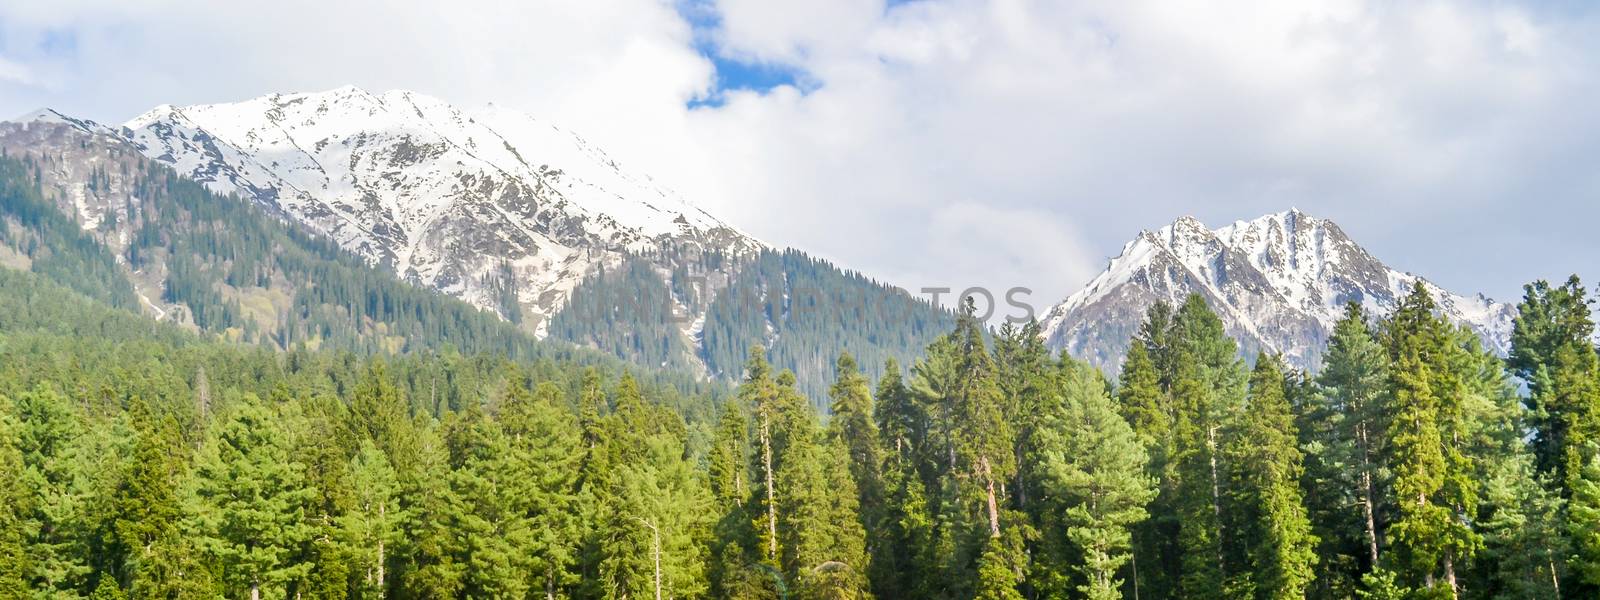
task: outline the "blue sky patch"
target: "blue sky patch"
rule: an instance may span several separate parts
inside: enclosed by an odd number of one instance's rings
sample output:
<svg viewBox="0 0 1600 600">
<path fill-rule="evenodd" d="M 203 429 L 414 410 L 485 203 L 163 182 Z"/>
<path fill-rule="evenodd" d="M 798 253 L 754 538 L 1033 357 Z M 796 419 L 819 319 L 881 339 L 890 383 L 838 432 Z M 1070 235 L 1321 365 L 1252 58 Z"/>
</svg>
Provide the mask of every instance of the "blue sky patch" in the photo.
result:
<svg viewBox="0 0 1600 600">
<path fill-rule="evenodd" d="M 677 5 L 677 10 L 693 28 L 695 50 L 711 61 L 715 69 L 716 83 L 708 96 L 691 99 L 687 104 L 688 108 L 717 107 L 724 104 L 726 91 L 745 91 L 766 92 L 780 86 L 793 86 L 807 91 L 815 84 L 805 83 L 806 75 L 803 69 L 790 65 L 757 61 L 746 61 L 728 56 L 721 48 L 716 33 L 722 26 L 722 16 L 712 0 L 681 0 Z"/>
</svg>

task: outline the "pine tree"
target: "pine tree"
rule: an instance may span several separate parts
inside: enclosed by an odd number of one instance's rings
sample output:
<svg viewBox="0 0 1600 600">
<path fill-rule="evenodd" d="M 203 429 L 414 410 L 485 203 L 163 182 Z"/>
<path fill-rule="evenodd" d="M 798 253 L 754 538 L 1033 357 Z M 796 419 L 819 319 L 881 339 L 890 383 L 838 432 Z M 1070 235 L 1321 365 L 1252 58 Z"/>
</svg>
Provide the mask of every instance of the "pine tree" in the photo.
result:
<svg viewBox="0 0 1600 600">
<path fill-rule="evenodd" d="M 408 442 L 398 456 L 390 455 L 395 464 L 402 492 L 400 505 L 405 517 L 405 543 L 398 549 L 400 568 L 399 579 L 401 587 L 416 596 L 437 598 L 454 597 L 462 590 L 465 567 L 458 559 L 460 543 L 451 526 L 458 516 L 462 502 L 451 482 L 450 454 L 435 427 L 428 422 L 409 427 Z"/>
<path fill-rule="evenodd" d="M 1232 472 L 1233 517 L 1228 520 L 1238 526 L 1231 539 L 1243 547 L 1246 564 L 1240 566 L 1249 571 L 1255 598 L 1274 599 L 1303 598 L 1314 576 L 1316 538 L 1312 533 L 1300 487 L 1303 458 L 1298 447 L 1293 419 L 1285 392 L 1285 377 L 1279 357 L 1261 355 L 1250 378 L 1247 407 L 1229 443 L 1227 462 Z"/>
<path fill-rule="evenodd" d="M 18 396 L 15 407 L 21 424 L 16 441 L 24 459 L 20 482 L 33 496 L 24 505 L 33 508 L 25 516 L 26 529 L 33 533 L 27 543 L 30 585 L 37 590 L 73 595 L 86 588 L 90 567 L 87 561 L 87 490 L 82 489 L 82 481 L 86 475 L 79 470 L 83 462 L 78 455 L 81 426 L 66 399 L 52 389 L 42 386 Z"/>
<path fill-rule="evenodd" d="M 750 515 L 758 521 L 755 525 L 758 543 L 757 554 L 764 563 L 775 569 L 781 569 L 781 554 L 778 526 L 779 499 L 778 494 L 777 457 L 780 451 L 775 435 L 781 416 L 777 386 L 773 383 L 763 348 L 758 347 L 751 349 L 745 372 L 745 379 L 738 391 L 740 400 L 755 412 L 756 446 L 753 458 L 754 486 L 756 492 L 751 501 Z"/>
<path fill-rule="evenodd" d="M 351 565 L 356 574 L 355 596 L 362 598 L 382 598 L 386 595 L 388 579 L 386 570 L 401 533 L 401 527 L 406 517 L 398 502 L 400 491 L 398 477 L 385 454 L 370 440 L 362 440 L 358 451 L 348 464 L 348 475 L 353 494 L 351 510 L 337 518 L 341 540 L 354 558 Z"/>
<path fill-rule="evenodd" d="M 726 401 L 718 421 L 707 460 L 710 491 L 718 516 L 711 548 L 710 582 L 712 595 L 718 597 L 741 597 L 741 591 L 747 582 L 755 578 L 749 567 L 755 560 L 756 535 L 751 516 L 747 511 L 751 487 L 749 422 L 742 404 L 736 399 Z"/>
<path fill-rule="evenodd" d="M 1553 287 L 1541 280 L 1525 286 L 1525 295 L 1513 324 L 1512 347 L 1507 363 L 1511 370 L 1527 384 L 1529 407 L 1533 409 L 1537 434 L 1534 442 L 1535 452 L 1542 470 L 1555 472 L 1557 481 L 1568 485 L 1567 468 L 1584 463 L 1586 458 L 1572 449 L 1584 447 L 1586 435 L 1600 427 L 1594 422 L 1600 419 L 1600 367 L 1591 343 L 1594 327 L 1585 290 L 1574 275 L 1563 286 Z M 1570 439 L 1575 433 L 1579 439 Z"/>
<path fill-rule="evenodd" d="M 1047 514 L 1059 514 L 1063 526 L 1060 533 L 1077 552 L 1078 560 L 1038 565 L 1061 576 L 1061 571 L 1076 571 L 1077 593 L 1094 600 L 1123 598 L 1123 568 L 1132 558 L 1132 530 L 1148 516 L 1144 506 L 1156 496 L 1155 479 L 1147 473 L 1148 455 L 1138 436 L 1121 416 L 1099 382 L 1084 376 L 1069 377 L 1061 394 L 1041 412 L 1030 459 L 1037 464 L 1044 477 L 1041 486 Z M 1045 535 L 1051 535 L 1053 528 L 1046 526 Z"/>
<path fill-rule="evenodd" d="M 1148 455 L 1146 474 L 1155 481 L 1157 494 L 1147 506 L 1149 517 L 1135 526 L 1132 587 L 1140 596 L 1165 597 L 1176 593 L 1181 556 L 1178 545 L 1179 524 L 1175 506 L 1176 482 L 1176 467 L 1169 454 L 1173 447 L 1174 413 L 1169 392 L 1162 387 L 1162 376 L 1152 355 L 1167 355 L 1166 348 L 1149 349 L 1158 341 L 1166 339 L 1166 331 L 1152 329 L 1165 324 L 1165 304 L 1158 303 L 1151 310 L 1143 326 L 1153 336 L 1134 340 L 1122 366 L 1117 393 L 1119 408 Z"/>
<path fill-rule="evenodd" d="M 1249 573 L 1239 568 L 1237 555 L 1230 563 L 1227 553 L 1241 550 L 1224 528 L 1225 472 L 1222 453 L 1224 431 L 1231 425 L 1244 398 L 1244 373 L 1233 341 L 1226 336 L 1221 321 L 1198 295 L 1191 295 L 1172 320 L 1170 357 L 1174 365 L 1171 390 L 1176 416 L 1173 423 L 1173 446 L 1169 455 L 1174 464 L 1175 487 L 1173 498 L 1179 525 L 1178 543 L 1182 553 L 1180 587 L 1183 595 L 1195 597 L 1223 597 L 1228 590 L 1249 589 Z"/>
<path fill-rule="evenodd" d="M 1348 303 L 1343 317 L 1335 324 L 1314 389 L 1298 396 L 1301 401 L 1295 403 L 1302 447 L 1306 450 L 1304 487 L 1315 533 L 1321 541 L 1319 576 L 1312 593 L 1323 598 L 1347 597 L 1363 575 L 1380 564 L 1386 510 L 1379 504 L 1388 496 L 1384 465 L 1387 414 L 1385 401 L 1388 359 L 1385 350 L 1376 340 L 1358 303 Z"/>
<path fill-rule="evenodd" d="M 181 447 L 178 422 L 171 414 L 160 414 L 143 396 L 131 398 L 129 410 L 134 434 L 131 453 L 123 466 L 111 508 L 112 547 L 107 562 L 120 572 L 119 578 L 133 597 L 166 597 L 206 589 L 210 586 L 209 572 L 199 566 L 191 541 L 179 532 L 180 507 L 176 476 L 181 466 L 178 453 Z"/>
<path fill-rule="evenodd" d="M 272 410 L 250 395 L 235 405 L 218 427 L 215 435 L 204 442 L 196 458 L 194 472 L 185 491 L 185 533 L 193 537 L 200 551 L 218 566 L 222 584 L 228 592 L 258 600 L 262 594 L 280 595 L 284 585 L 301 575 L 308 565 L 293 563 L 292 555 L 309 533 L 302 514 L 313 493 L 303 480 L 303 467 L 292 461 L 293 441 L 283 414 Z"/>
<path fill-rule="evenodd" d="M 1023 600 L 1024 597 L 1018 589 L 1025 579 L 1027 562 L 1023 528 L 1017 527 L 1008 527 L 1002 536 L 986 538 L 983 544 L 977 566 L 974 600 Z"/>
<path fill-rule="evenodd" d="M 885 494 L 882 470 L 884 463 L 878 430 L 874 417 L 873 395 L 866 378 L 860 374 L 857 364 L 848 353 L 838 358 L 836 380 L 830 392 L 833 401 L 829 426 L 829 449 L 843 450 L 839 457 L 847 467 L 849 487 L 855 490 L 857 496 L 850 500 L 847 512 L 859 514 L 860 529 L 865 537 L 861 542 L 874 561 L 878 559 L 890 560 L 887 556 L 895 551 L 875 536 L 885 528 Z M 861 557 L 858 564 L 852 566 L 850 572 L 864 578 L 869 569 L 867 557 Z M 834 495 L 840 494 L 839 485 L 829 485 Z M 829 470 L 829 477 L 837 480 L 837 474 Z"/>
<path fill-rule="evenodd" d="M 578 502 L 576 474 L 581 442 L 576 420 L 562 406 L 560 389 L 551 383 L 542 383 L 530 395 L 522 376 L 511 377 L 500 415 L 510 449 L 511 473 L 510 491 L 514 510 L 530 521 L 531 536 L 522 549 L 530 555 L 531 589 L 542 592 L 548 597 L 572 583 L 581 526 L 573 517 Z"/>
<path fill-rule="evenodd" d="M 875 390 L 875 417 L 879 434 L 883 441 L 882 445 L 890 460 L 898 465 L 914 460 L 914 454 L 921 449 L 927 426 L 927 415 L 905 384 L 898 361 L 891 359 L 885 363 L 884 373 Z"/>
<path fill-rule="evenodd" d="M 353 588 L 354 553 L 368 548 L 352 548 L 340 523 L 352 510 L 354 492 L 350 478 L 351 457 L 360 444 L 373 443 L 355 431 L 346 404 L 337 398 L 321 394 L 310 395 L 297 401 L 292 399 L 287 386 L 280 384 L 271 391 L 270 402 L 283 405 L 294 403 L 301 418 L 302 429 L 294 459 L 305 467 L 304 479 L 313 492 L 304 517 L 312 531 L 294 560 L 307 563 L 309 567 L 303 577 L 291 584 L 289 593 L 306 598 L 342 598 L 358 590 Z"/>
<path fill-rule="evenodd" d="M 1600 586 L 1600 452 L 1600 448 L 1590 447 L 1590 461 L 1583 466 L 1580 476 L 1572 479 L 1578 484 L 1572 488 L 1569 510 L 1568 529 L 1575 554 L 1573 569 L 1584 583 L 1590 586 Z"/>
<path fill-rule="evenodd" d="M 1484 539 L 1484 549 L 1480 563 L 1488 570 L 1481 579 L 1481 594 L 1487 597 L 1514 599 L 1560 598 L 1564 580 L 1564 559 L 1568 554 L 1561 516 L 1564 512 L 1562 499 L 1548 490 L 1537 473 L 1530 452 L 1520 449 L 1492 461 L 1483 483 L 1481 514 L 1476 523 Z M 1569 590 L 1573 582 L 1564 582 Z"/>
<path fill-rule="evenodd" d="M 957 386 L 953 395 L 944 401 L 952 406 L 955 467 L 965 473 L 961 479 L 979 487 L 975 494 L 982 497 L 987 520 L 989 538 L 1001 537 L 1000 513 L 1003 499 L 997 489 L 1014 476 L 1017 467 L 1014 454 L 1014 430 L 1005 419 L 1002 394 L 995 377 L 994 365 L 985 347 L 981 326 L 975 315 L 974 301 L 968 297 L 951 339 L 956 345 Z"/>
<path fill-rule="evenodd" d="M 451 526 L 459 541 L 456 560 L 462 565 L 462 595 L 475 597 L 524 597 L 530 585 L 532 530 L 529 515 L 518 509 L 517 484 L 523 482 L 517 469 L 517 458 L 502 428 L 474 404 L 463 412 L 454 414 L 446 421 L 446 442 L 451 454 L 450 485 L 461 502 L 451 514 Z"/>
<path fill-rule="evenodd" d="M 929 555 L 932 551 L 931 538 L 933 525 L 927 502 L 925 485 L 920 473 L 920 453 L 926 429 L 926 415 L 904 383 L 899 365 L 891 358 L 875 391 L 875 408 L 881 444 L 886 456 L 883 466 L 885 496 L 879 530 L 867 532 L 882 551 L 873 554 L 870 577 L 875 594 L 881 598 L 929 597 L 930 592 L 926 589 L 934 572 Z"/>
<path fill-rule="evenodd" d="M 669 433 L 648 431 L 646 423 L 612 419 L 609 443 L 630 444 L 631 459 L 620 463 L 608 485 L 608 492 L 596 509 L 597 559 L 593 598 L 701 597 L 707 593 L 707 551 L 703 542 L 712 522 L 707 514 L 712 500 L 685 456 L 682 442 Z M 620 410 L 625 401 L 619 400 L 619 416 L 631 413 Z"/>
<path fill-rule="evenodd" d="M 1400 571 L 1410 584 L 1418 585 L 1429 594 L 1455 599 L 1460 591 L 1455 567 L 1473 555 L 1481 540 L 1459 518 L 1475 509 L 1470 458 L 1463 454 L 1456 435 L 1464 416 L 1460 402 L 1460 383 L 1449 371 L 1451 347 L 1446 324 L 1434 314 L 1434 302 L 1427 291 L 1419 282 L 1396 310 L 1386 326 L 1385 336 L 1391 361 L 1390 386 L 1393 409 L 1388 441 L 1394 476 L 1393 491 L 1399 511 L 1390 529 L 1394 544 L 1404 552 Z"/>
<path fill-rule="evenodd" d="M 26 518 L 30 508 L 30 491 L 22 484 L 24 471 L 22 452 L 17 446 L 20 426 L 11 415 L 10 400 L 0 394 L 0 565 L 6 565 L 0 572 L 0 597 L 7 600 L 31 597 L 27 574 L 32 570 L 28 555 Z"/>
</svg>

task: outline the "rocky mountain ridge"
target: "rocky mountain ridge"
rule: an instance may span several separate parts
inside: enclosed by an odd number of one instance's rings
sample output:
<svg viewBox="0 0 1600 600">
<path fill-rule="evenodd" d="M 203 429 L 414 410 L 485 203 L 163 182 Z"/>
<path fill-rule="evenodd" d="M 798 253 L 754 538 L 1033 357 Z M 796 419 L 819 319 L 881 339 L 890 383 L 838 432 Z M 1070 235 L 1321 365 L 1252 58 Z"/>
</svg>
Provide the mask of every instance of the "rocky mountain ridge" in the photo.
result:
<svg viewBox="0 0 1600 600">
<path fill-rule="evenodd" d="M 1360 303 L 1371 315 L 1387 314 L 1418 279 L 1433 293 L 1445 316 L 1476 331 L 1488 347 L 1503 354 L 1508 350 L 1514 307 L 1479 295 L 1469 296 L 1452 293 L 1416 275 L 1390 268 L 1351 239 L 1336 223 L 1293 209 L 1211 230 L 1194 217 L 1183 217 L 1160 229 L 1140 232 L 1095 280 L 1048 311 L 1042 324 L 1049 345 L 1115 371 L 1148 307 L 1158 301 L 1177 304 L 1191 292 L 1201 294 L 1220 316 L 1247 356 L 1259 351 L 1282 353 L 1293 364 L 1310 368 L 1319 364 L 1319 353 L 1347 301 Z"/>
</svg>

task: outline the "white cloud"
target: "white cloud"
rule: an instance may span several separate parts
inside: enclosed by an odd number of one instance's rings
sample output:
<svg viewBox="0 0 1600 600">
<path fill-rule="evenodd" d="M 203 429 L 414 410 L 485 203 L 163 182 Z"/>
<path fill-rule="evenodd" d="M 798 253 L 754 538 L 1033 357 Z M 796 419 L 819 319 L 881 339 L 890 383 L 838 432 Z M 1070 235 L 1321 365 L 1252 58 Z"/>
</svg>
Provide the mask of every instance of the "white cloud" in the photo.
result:
<svg viewBox="0 0 1600 600">
<path fill-rule="evenodd" d="M 410 88 L 464 104 L 499 102 L 560 122 L 765 239 L 799 247 L 905 286 L 1029 286 L 1041 304 L 1063 296 L 1088 279 L 1136 231 L 1188 213 L 1219 223 L 1293 206 L 1336 219 L 1383 258 L 1455 288 L 1511 296 L 1523 280 L 1592 268 L 1600 249 L 1590 232 L 1600 216 L 1600 112 L 1600 15 L 1585 8 L 1512 3 L 1396 3 L 1373 0 L 1170 2 L 1015 0 L 919 0 L 888 7 L 880 0 L 823 0 L 800 3 L 716 0 L 723 28 L 709 35 L 728 57 L 792 67 L 806 73 L 807 91 L 728 92 L 721 107 L 684 107 L 713 84 L 712 63 L 694 52 L 694 33 L 668 0 L 498 2 L 203 2 L 199 0 L 77 0 L 0 4 L 0 110 L 19 113 L 43 104 L 113 122 L 159 103 L 209 102 L 352 83 L 373 89 Z"/>
<path fill-rule="evenodd" d="M 25 65 L 7 59 L 3 56 L 0 56 L 0 82 L 8 82 L 13 84 L 28 85 L 33 84 L 33 79 L 32 70 Z"/>
</svg>

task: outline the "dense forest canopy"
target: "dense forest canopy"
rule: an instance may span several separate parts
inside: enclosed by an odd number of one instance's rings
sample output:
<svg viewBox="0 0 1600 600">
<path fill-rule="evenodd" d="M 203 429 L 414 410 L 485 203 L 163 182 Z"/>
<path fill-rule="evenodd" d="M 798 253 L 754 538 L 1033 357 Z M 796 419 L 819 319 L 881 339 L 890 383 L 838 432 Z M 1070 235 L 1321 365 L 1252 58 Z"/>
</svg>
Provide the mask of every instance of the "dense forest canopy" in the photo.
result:
<svg viewBox="0 0 1600 600">
<path fill-rule="evenodd" d="M 1050 356 L 1033 325 L 989 330 L 968 309 L 907 366 L 889 359 L 876 381 L 845 351 L 834 364 L 827 419 L 761 348 L 747 354 L 736 394 L 687 391 L 647 372 L 562 358 L 424 351 L 393 355 L 263 347 L 218 340 L 141 318 L 34 273 L 0 270 L 0 564 L 0 597 L 481 597 L 676 598 L 1590 598 L 1600 583 L 1600 374 L 1585 290 L 1576 282 L 1529 285 L 1509 361 L 1481 350 L 1475 336 L 1442 320 L 1421 288 L 1392 315 L 1366 315 L 1352 305 L 1326 349 L 1327 365 L 1319 374 L 1296 372 L 1271 355 L 1246 365 L 1204 301 L 1152 307 L 1116 382 L 1078 360 Z"/>
</svg>

